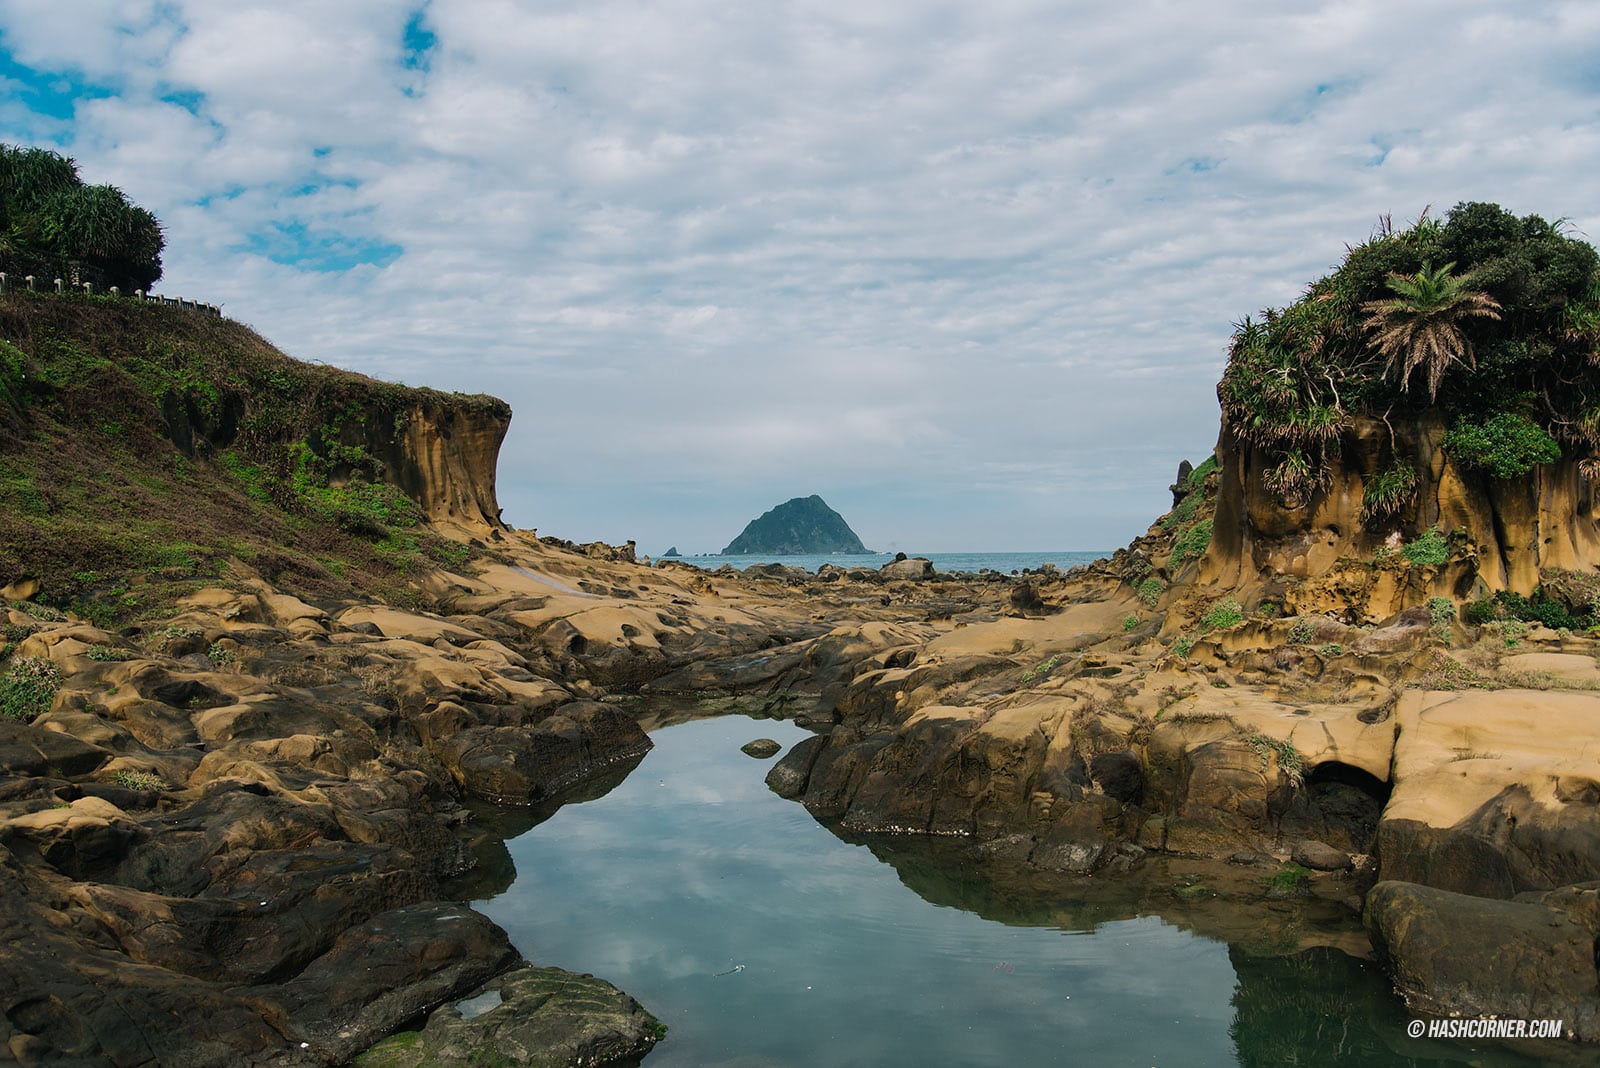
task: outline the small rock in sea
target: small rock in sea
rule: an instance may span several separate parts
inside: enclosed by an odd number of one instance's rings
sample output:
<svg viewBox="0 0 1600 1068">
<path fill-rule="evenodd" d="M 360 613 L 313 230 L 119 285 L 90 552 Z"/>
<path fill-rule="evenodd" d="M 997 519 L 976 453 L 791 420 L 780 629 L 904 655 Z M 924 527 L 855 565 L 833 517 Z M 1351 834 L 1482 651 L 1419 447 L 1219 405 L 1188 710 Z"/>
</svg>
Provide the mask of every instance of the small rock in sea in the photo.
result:
<svg viewBox="0 0 1600 1068">
<path fill-rule="evenodd" d="M 760 738 L 749 742 L 741 747 L 741 751 L 753 757 L 764 759 L 769 758 L 777 754 L 783 748 L 777 741 L 767 738 Z"/>
</svg>

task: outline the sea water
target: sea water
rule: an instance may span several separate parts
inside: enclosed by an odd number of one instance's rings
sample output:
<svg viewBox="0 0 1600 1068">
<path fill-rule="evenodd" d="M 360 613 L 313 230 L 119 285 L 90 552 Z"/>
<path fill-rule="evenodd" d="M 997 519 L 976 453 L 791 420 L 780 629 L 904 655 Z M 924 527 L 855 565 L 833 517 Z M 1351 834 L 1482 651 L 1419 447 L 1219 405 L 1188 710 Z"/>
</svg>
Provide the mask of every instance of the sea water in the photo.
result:
<svg viewBox="0 0 1600 1068">
<path fill-rule="evenodd" d="M 905 553 L 911 557 L 922 557 L 930 560 L 938 572 L 976 572 L 987 569 L 1007 573 L 1036 570 L 1048 562 L 1062 571 L 1108 557 L 1110 552 L 1073 550 L 1069 551 L 985 553 Z M 709 570 L 713 570 L 726 564 L 742 570 L 755 564 L 778 563 L 815 572 L 825 563 L 844 568 L 867 568 L 875 570 L 896 558 L 894 553 L 873 553 L 869 554 L 747 555 L 702 555 L 660 558 L 656 561 L 673 560 Z"/>
<path fill-rule="evenodd" d="M 964 843 L 907 836 L 852 838 L 821 825 L 800 804 L 773 795 L 762 781 L 772 762 L 744 756 L 738 746 L 763 735 L 790 746 L 806 734 L 792 724 L 731 715 L 658 728 L 653 751 L 605 796 L 527 815 L 466 897 L 503 926 L 529 961 L 597 974 L 635 996 L 670 1028 L 645 1068 L 843 1068 L 1084 1065 L 1179 1066 L 1236 1065 L 1525 1065 L 1537 1062 L 1505 1049 L 1405 1037 L 1408 1014 L 1375 964 L 1328 948 L 1289 956 L 1250 944 L 1267 902 L 1240 905 L 1234 945 L 1185 929 L 1193 908 L 1150 880 L 1168 874 L 1156 857 L 1128 876 L 1101 875 L 1047 891 L 991 884 L 963 858 Z M 1143 899 L 1132 892 L 1140 871 L 1146 872 Z"/>
</svg>

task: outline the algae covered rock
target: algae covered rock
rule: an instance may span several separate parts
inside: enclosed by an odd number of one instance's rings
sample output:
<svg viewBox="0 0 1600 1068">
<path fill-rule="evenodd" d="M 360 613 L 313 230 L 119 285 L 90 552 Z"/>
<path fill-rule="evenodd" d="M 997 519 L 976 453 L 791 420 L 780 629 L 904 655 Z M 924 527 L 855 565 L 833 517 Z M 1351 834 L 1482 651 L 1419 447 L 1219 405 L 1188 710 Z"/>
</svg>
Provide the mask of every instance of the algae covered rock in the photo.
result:
<svg viewBox="0 0 1600 1068">
<path fill-rule="evenodd" d="M 514 970 L 482 986 L 469 997 L 435 1010 L 421 1031 L 401 1032 L 380 1042 L 354 1061 L 365 1068 L 400 1068 L 492 1064 L 557 1068 L 573 1065 L 596 1066 L 635 1062 L 665 1034 L 665 1027 L 633 999 L 604 980 L 555 968 L 527 966 Z"/>
</svg>

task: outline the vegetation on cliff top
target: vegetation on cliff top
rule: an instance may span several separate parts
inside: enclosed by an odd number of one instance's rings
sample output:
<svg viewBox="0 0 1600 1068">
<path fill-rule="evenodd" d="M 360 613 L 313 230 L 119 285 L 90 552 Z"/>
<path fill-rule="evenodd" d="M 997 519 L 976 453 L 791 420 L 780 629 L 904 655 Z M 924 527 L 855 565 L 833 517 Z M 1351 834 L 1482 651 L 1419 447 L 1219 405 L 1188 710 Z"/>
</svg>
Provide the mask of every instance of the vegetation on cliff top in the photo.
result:
<svg viewBox="0 0 1600 1068">
<path fill-rule="evenodd" d="M 239 323 L 186 310 L 124 299 L 23 293 L 0 296 L 0 584 L 37 579 L 39 599 L 108 625 L 159 615 L 165 602 L 215 580 L 234 560 L 310 599 L 413 599 L 415 574 L 430 562 L 459 564 L 467 548 L 432 534 L 368 445 L 393 438 L 419 406 L 508 420 L 504 402 L 410 388 L 291 359 Z"/>
<path fill-rule="evenodd" d="M 1444 446 L 1460 466 L 1505 479 L 1566 455 L 1589 460 L 1600 452 L 1600 258 L 1593 247 L 1535 214 L 1520 218 L 1491 203 L 1462 203 L 1440 221 L 1425 212 L 1411 228 L 1396 231 L 1386 221 L 1369 240 L 1351 250 L 1336 271 L 1312 283 L 1302 298 L 1284 309 L 1271 309 L 1237 323 L 1219 393 L 1228 433 L 1263 452 L 1270 466 L 1265 485 L 1287 498 L 1302 498 L 1326 478 L 1341 435 L 1359 415 L 1390 420 L 1437 406 L 1451 429 Z M 1377 499 L 1367 502 L 1374 513 L 1391 510 L 1412 491 L 1412 480 L 1398 468 Z"/>
<path fill-rule="evenodd" d="M 87 185 L 80 179 L 75 162 L 49 150 L 0 144 L 0 271 L 18 277 L 28 274 L 45 275 L 47 285 L 55 276 L 131 290 L 149 288 L 161 275 L 164 238 L 159 222 L 151 212 L 130 202 L 122 191 L 111 185 Z"/>
</svg>

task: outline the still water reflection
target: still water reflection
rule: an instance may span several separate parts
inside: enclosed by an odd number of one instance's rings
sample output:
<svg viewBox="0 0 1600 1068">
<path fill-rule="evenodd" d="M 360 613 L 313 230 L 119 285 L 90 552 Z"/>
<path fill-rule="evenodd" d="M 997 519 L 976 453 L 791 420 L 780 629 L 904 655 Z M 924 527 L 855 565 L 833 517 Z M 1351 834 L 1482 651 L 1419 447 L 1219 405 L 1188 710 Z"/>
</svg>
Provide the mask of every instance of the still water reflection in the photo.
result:
<svg viewBox="0 0 1600 1068">
<path fill-rule="evenodd" d="M 1139 878 L 1085 880 L 1047 890 L 979 879 L 956 843 L 897 838 L 855 843 L 837 836 L 763 785 L 769 763 L 744 756 L 738 746 L 761 735 L 790 746 L 806 734 L 789 724 L 734 715 L 660 728 L 644 761 L 561 808 L 508 814 L 473 881 L 457 890 L 503 926 L 530 961 L 599 974 L 635 996 L 669 1026 L 668 1036 L 646 1060 L 647 1068 L 930 1065 L 1518 1065 L 1536 1063 L 1508 1052 L 1405 1039 L 1407 1014 L 1373 966 L 1331 948 L 1282 957 L 1284 930 L 1260 939 L 1259 907 L 1210 906 L 1210 912 L 1172 897 L 1174 872 L 1152 863 Z"/>
</svg>

